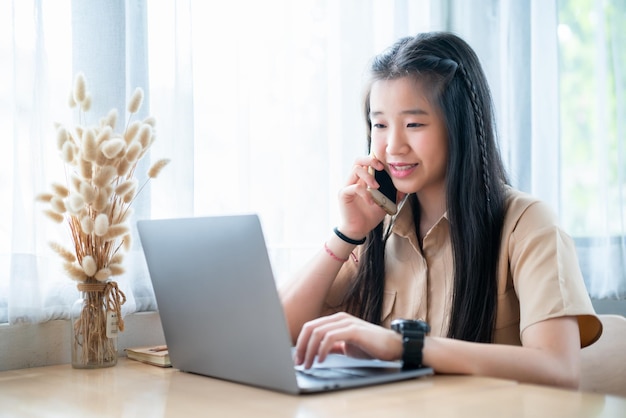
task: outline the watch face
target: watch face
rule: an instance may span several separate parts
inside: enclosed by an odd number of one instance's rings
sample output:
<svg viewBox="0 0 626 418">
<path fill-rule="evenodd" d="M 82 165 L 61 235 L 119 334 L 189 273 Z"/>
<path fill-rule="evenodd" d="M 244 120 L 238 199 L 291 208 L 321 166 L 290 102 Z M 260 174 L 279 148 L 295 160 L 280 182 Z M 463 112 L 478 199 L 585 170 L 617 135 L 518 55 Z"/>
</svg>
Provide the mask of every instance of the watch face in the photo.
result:
<svg viewBox="0 0 626 418">
<path fill-rule="evenodd" d="M 410 330 L 421 331 L 426 333 L 430 331 L 429 325 L 425 321 L 419 320 L 415 320 L 397 319 L 392 321 L 391 325 L 392 329 L 398 332 L 405 330 Z"/>
</svg>

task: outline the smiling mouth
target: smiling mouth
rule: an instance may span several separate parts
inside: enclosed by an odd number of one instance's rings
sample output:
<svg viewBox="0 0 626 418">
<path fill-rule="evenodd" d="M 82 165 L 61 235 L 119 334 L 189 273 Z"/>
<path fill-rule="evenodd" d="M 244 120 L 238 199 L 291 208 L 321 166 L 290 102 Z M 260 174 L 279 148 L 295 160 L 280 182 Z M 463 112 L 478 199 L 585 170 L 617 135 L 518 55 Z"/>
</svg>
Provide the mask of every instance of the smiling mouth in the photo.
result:
<svg viewBox="0 0 626 418">
<path fill-rule="evenodd" d="M 388 164 L 390 175 L 397 179 L 402 179 L 411 176 L 419 164 Z"/>
<path fill-rule="evenodd" d="M 399 165 L 393 164 L 389 164 L 389 166 L 392 170 L 397 171 L 407 171 L 417 166 L 419 164 L 403 164 Z"/>
</svg>

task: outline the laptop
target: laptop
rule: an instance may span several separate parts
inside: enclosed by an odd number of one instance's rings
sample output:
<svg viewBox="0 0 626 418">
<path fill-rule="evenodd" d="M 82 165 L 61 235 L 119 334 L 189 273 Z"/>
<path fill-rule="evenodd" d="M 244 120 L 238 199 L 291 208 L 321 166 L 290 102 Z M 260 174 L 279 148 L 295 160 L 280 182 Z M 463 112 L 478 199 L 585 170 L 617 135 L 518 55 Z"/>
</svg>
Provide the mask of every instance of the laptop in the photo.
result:
<svg viewBox="0 0 626 418">
<path fill-rule="evenodd" d="M 331 355 L 322 363 L 316 362 L 309 371 L 294 365 L 293 347 L 272 270 L 259 217 L 255 214 L 137 221 L 138 230 L 154 291 L 172 366 L 182 371 L 292 394 L 315 393 L 378 384 L 429 375 L 433 373 L 433 369 L 402 370 L 400 362 L 356 359 L 341 355 Z"/>
</svg>

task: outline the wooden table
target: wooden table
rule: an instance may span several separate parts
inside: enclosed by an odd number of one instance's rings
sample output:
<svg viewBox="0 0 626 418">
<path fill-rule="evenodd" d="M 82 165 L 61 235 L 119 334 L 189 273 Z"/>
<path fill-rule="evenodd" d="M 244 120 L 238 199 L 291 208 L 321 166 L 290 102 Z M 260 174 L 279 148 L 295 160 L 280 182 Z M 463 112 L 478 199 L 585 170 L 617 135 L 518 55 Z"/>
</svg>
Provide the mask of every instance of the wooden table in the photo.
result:
<svg viewBox="0 0 626 418">
<path fill-rule="evenodd" d="M 522 384 L 507 380 L 462 376 L 433 376 L 410 381 L 322 394 L 293 396 L 181 372 L 171 368 L 165 369 L 121 358 L 117 366 L 98 370 L 75 370 L 69 365 L 62 365 L 0 372 L 0 417 L 86 417 L 90 416 L 117 417 L 181 417 L 196 416 L 235 417 L 295 417 L 302 418 L 325 417 L 472 417 L 626 417 L 626 398 Z"/>
</svg>

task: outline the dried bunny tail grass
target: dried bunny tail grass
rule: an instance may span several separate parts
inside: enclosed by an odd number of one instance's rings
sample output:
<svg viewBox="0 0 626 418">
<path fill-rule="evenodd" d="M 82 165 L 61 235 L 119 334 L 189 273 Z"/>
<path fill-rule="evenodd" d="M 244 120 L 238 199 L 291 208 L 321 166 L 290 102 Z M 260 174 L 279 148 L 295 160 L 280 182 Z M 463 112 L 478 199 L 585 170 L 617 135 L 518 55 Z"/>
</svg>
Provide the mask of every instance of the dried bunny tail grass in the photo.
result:
<svg viewBox="0 0 626 418">
<path fill-rule="evenodd" d="M 85 98 L 81 103 L 81 109 L 83 112 L 87 112 L 91 109 L 92 101 L 92 96 L 91 94 L 87 92 L 85 96 Z"/>
<path fill-rule="evenodd" d="M 142 150 L 138 157 L 137 156 L 137 161 L 141 160 L 149 150 L 149 148 L 142 148 Z"/>
<path fill-rule="evenodd" d="M 72 108 L 76 107 L 77 104 L 74 98 L 74 92 L 72 88 L 69 92 L 68 97 L 68 105 L 71 109 Z"/>
<path fill-rule="evenodd" d="M 133 114 L 137 112 L 141 106 L 143 101 L 144 96 L 144 92 L 140 87 L 136 88 L 131 97 L 129 101 L 127 109 L 129 113 Z"/>
<path fill-rule="evenodd" d="M 74 148 L 71 142 L 65 142 L 62 147 L 61 152 L 61 157 L 64 162 L 68 164 L 72 164 L 74 157 Z"/>
<path fill-rule="evenodd" d="M 143 121 L 144 124 L 147 124 L 154 128 L 155 126 L 156 128 L 156 118 L 152 116 L 147 116 Z"/>
<path fill-rule="evenodd" d="M 60 214 L 61 214 L 65 213 L 67 209 L 63 199 L 55 196 L 50 201 L 51 209 Z"/>
<path fill-rule="evenodd" d="M 73 193 L 68 197 L 66 205 L 68 211 L 72 213 L 77 214 L 81 212 L 85 205 L 85 201 L 82 195 L 78 193 Z"/>
<path fill-rule="evenodd" d="M 44 214 L 54 221 L 58 223 L 62 223 L 64 220 L 65 219 L 63 215 L 53 211 L 54 210 L 48 209 L 50 210 L 44 210 Z"/>
<path fill-rule="evenodd" d="M 97 265 L 95 260 L 92 255 L 87 255 L 83 257 L 81 264 L 83 270 L 85 274 L 89 277 L 93 277 L 97 271 Z"/>
<path fill-rule="evenodd" d="M 83 216 L 80 221 L 81 230 L 86 234 L 89 235 L 93 233 L 95 228 L 94 221 L 90 216 Z"/>
<path fill-rule="evenodd" d="M 133 165 L 134 164 L 126 159 L 127 158 L 121 158 L 117 166 L 117 174 L 119 177 L 123 177 L 129 174 L 130 171 Z"/>
<path fill-rule="evenodd" d="M 111 206 L 111 210 L 108 213 L 111 226 L 112 225 L 119 224 L 123 223 L 124 222 L 119 220 L 122 218 L 123 211 L 125 210 L 125 206 L 120 204 L 116 201 L 114 205 Z M 118 197 L 117 192 L 115 195 L 117 200 L 119 200 L 119 195 Z"/>
<path fill-rule="evenodd" d="M 94 227 L 94 232 L 97 236 L 101 237 L 108 233 L 107 232 L 109 228 L 109 220 L 107 215 L 103 213 L 101 213 L 96 217 Z"/>
<path fill-rule="evenodd" d="M 135 186 L 128 190 L 122 197 L 123 202 L 126 204 L 130 204 L 133 200 L 137 194 L 137 187 Z"/>
<path fill-rule="evenodd" d="M 157 177 L 160 172 L 170 161 L 169 159 L 165 158 L 159 160 L 155 163 L 151 167 L 148 172 L 148 178 L 141 186 L 138 191 L 130 196 L 130 193 L 124 196 L 123 201 L 128 204 L 132 203 L 132 199 L 142 191 L 147 184 L 149 180 Z"/>
<path fill-rule="evenodd" d="M 62 159 L 68 166 L 69 186 L 54 185 L 51 193 L 37 195 L 37 200 L 50 204 L 43 213 L 57 223 L 68 222 L 73 242 L 72 252 L 57 244 L 50 245 L 63 259 L 66 274 L 74 280 L 81 282 L 95 280 L 106 281 L 113 275 L 122 275 L 125 271 L 122 265 L 124 254 L 132 249 L 132 236 L 129 222 L 133 212 L 130 204 L 142 190 L 133 175 L 139 161 L 146 155 L 156 137 L 156 119 L 151 116 L 141 121 L 130 121 L 139 111 L 145 98 L 143 89 L 136 88 L 128 101 L 127 110 L 129 114 L 128 123 L 123 134 L 114 133 L 115 126 L 119 123 L 117 109 L 113 109 L 94 126 L 85 126 L 82 122 L 70 128 L 59 124 L 55 124 L 56 144 Z M 78 107 L 78 116 L 82 121 L 83 113 L 92 107 L 92 97 L 87 88 L 84 73 L 78 73 L 75 77 L 68 104 L 73 108 Z M 149 177 L 141 187 L 145 186 L 150 178 L 155 178 L 164 166 L 169 163 L 169 159 L 161 159 L 148 170 Z"/>
<path fill-rule="evenodd" d="M 105 124 L 114 129 L 116 125 L 118 117 L 118 113 L 117 109 L 111 109 L 104 120 Z"/>
<path fill-rule="evenodd" d="M 136 162 L 143 149 L 141 145 L 141 144 L 136 141 L 133 141 L 128 147 L 126 153 L 126 159 L 130 162 Z"/>
<path fill-rule="evenodd" d="M 42 202 L 46 203 L 51 201 L 54 196 L 52 193 L 39 193 L 35 198 L 36 201 Z"/>
<path fill-rule="evenodd" d="M 125 273 L 125 270 L 121 264 L 115 263 L 111 263 L 107 266 L 113 276 L 117 276 L 121 275 Z"/>
<path fill-rule="evenodd" d="M 126 143 L 122 138 L 116 137 L 103 143 L 101 146 L 102 153 L 109 159 L 113 159 L 119 156 L 125 149 Z"/>
<path fill-rule="evenodd" d="M 102 189 L 106 192 L 106 194 L 110 199 L 113 195 L 114 191 L 114 186 L 111 184 L 110 184 L 106 186 Z"/>
<path fill-rule="evenodd" d="M 102 166 L 96 175 L 93 179 L 93 184 L 98 187 L 102 188 L 111 183 L 113 179 L 117 176 L 117 169 L 112 166 Z"/>
<path fill-rule="evenodd" d="M 122 196 L 125 194 L 134 187 L 136 187 L 137 182 L 136 179 L 130 179 L 126 180 L 120 184 L 115 188 L 115 193 L 118 195 Z"/>
<path fill-rule="evenodd" d="M 111 241 L 126 234 L 130 233 L 130 230 L 128 226 L 124 224 L 116 224 L 108 227 L 106 234 L 102 235 L 102 239 L 106 241 Z"/>
<path fill-rule="evenodd" d="M 98 191 L 98 195 L 96 199 L 92 204 L 92 206 L 95 211 L 100 212 L 104 211 L 107 207 L 109 202 L 108 203 L 109 196 L 105 189 L 101 189 Z"/>
<path fill-rule="evenodd" d="M 121 210 L 121 212 L 116 220 L 116 222 L 120 223 L 125 222 L 133 215 L 134 211 L 132 208 L 127 206 L 127 207 Z"/>
<path fill-rule="evenodd" d="M 66 128 L 61 126 L 57 130 L 57 148 L 62 151 L 64 144 L 68 141 L 69 137 L 69 136 L 68 132 Z"/>
<path fill-rule="evenodd" d="M 98 154 L 95 164 L 98 166 L 102 167 L 107 165 L 111 165 L 110 162 L 111 162 L 104 154 L 100 148 L 99 147 Z"/>
<path fill-rule="evenodd" d="M 99 132 L 96 139 L 96 143 L 98 146 L 104 142 L 109 140 L 111 137 L 113 133 L 111 126 L 107 125 L 103 127 L 102 127 Z"/>
<path fill-rule="evenodd" d="M 128 234 L 124 236 L 122 240 L 123 249 L 127 252 L 131 250 L 132 246 L 132 238 L 131 234 Z"/>
<path fill-rule="evenodd" d="M 84 74 L 81 72 L 76 75 L 74 85 L 73 96 L 75 103 L 81 103 L 85 100 L 86 94 L 86 85 L 85 78 Z"/>
<path fill-rule="evenodd" d="M 86 130 L 82 136 L 82 156 L 84 160 L 91 162 L 95 162 L 97 158 L 98 152 L 98 143 L 96 139 L 96 135 L 94 130 L 90 128 Z"/>
<path fill-rule="evenodd" d="M 76 280 L 74 281 L 82 282 L 86 281 L 88 277 L 85 274 L 82 268 L 75 263 L 71 263 L 67 262 L 69 263 L 64 263 L 64 269 L 71 279 Z"/>
<path fill-rule="evenodd" d="M 129 144 L 131 143 L 137 134 L 142 124 L 142 122 L 138 121 L 133 121 L 127 128 L 125 133 L 124 134 L 124 138 L 126 143 Z"/>
<path fill-rule="evenodd" d="M 87 180 L 91 180 L 93 173 L 93 166 L 91 162 L 81 158 L 80 161 L 80 173 L 83 179 Z"/>
<path fill-rule="evenodd" d="M 78 174 L 74 173 L 73 172 L 70 178 L 70 179 L 73 189 L 77 191 L 78 192 L 80 192 L 80 187 L 83 181 L 83 180 Z"/>
<path fill-rule="evenodd" d="M 121 264 L 124 258 L 123 254 L 119 252 L 117 252 L 109 259 L 110 264 Z"/>
<path fill-rule="evenodd" d="M 111 269 L 106 267 L 101 269 L 93 276 L 98 280 L 98 281 L 103 282 L 107 280 L 112 274 Z"/>
<path fill-rule="evenodd" d="M 165 158 L 159 160 L 155 163 L 151 167 L 148 172 L 148 177 L 151 178 L 156 178 L 160 172 L 170 161 L 170 159 Z"/>
<path fill-rule="evenodd" d="M 68 196 L 69 194 L 69 190 L 63 185 L 59 183 L 52 183 L 51 185 L 53 192 L 55 195 L 63 198 Z"/>
<path fill-rule="evenodd" d="M 90 183 L 86 182 L 82 182 L 80 186 L 80 192 L 86 204 L 90 204 L 94 202 L 96 199 L 98 194 L 97 191 Z"/>
<path fill-rule="evenodd" d="M 138 135 L 138 140 L 142 147 L 145 149 L 150 145 L 150 140 L 152 133 L 152 128 L 151 126 L 147 124 L 143 124 L 140 129 Z"/>
<path fill-rule="evenodd" d="M 50 242 L 49 245 L 51 249 L 63 258 L 66 262 L 71 263 L 75 262 L 76 260 L 76 256 L 70 251 L 66 249 L 61 245 L 55 242 Z"/>
</svg>

